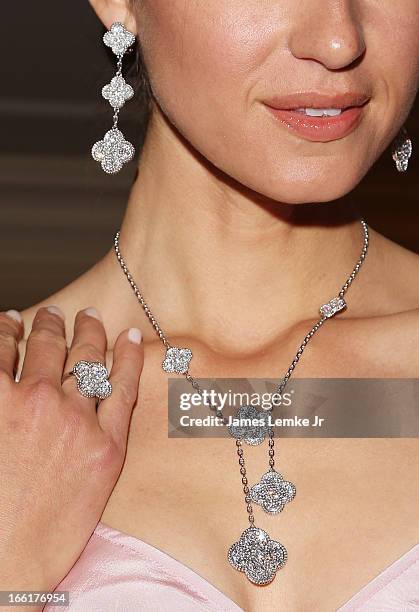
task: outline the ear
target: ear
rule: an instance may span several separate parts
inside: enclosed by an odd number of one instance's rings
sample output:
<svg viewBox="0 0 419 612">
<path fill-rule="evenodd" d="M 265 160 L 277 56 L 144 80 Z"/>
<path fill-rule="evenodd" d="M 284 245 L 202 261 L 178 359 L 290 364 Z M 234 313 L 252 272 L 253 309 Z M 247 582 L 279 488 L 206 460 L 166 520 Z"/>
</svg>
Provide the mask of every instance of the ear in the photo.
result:
<svg viewBox="0 0 419 612">
<path fill-rule="evenodd" d="M 136 22 L 134 14 L 133 14 L 130 0 L 89 0 L 90 4 L 97 15 L 107 29 L 110 29 L 112 23 L 118 21 L 124 24 L 127 29 L 134 34 L 136 34 Z"/>
</svg>

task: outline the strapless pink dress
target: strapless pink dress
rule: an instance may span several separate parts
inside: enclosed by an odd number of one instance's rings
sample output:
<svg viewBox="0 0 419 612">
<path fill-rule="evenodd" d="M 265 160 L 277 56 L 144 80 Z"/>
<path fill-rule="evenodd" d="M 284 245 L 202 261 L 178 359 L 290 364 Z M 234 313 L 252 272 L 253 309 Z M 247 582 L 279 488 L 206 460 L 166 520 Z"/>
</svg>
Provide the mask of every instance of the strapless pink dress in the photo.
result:
<svg viewBox="0 0 419 612">
<path fill-rule="evenodd" d="M 109 527 L 100 521 L 80 557 L 67 575 L 55 589 L 69 591 L 70 605 L 66 608 L 47 605 L 45 611 L 69 610 L 77 612 L 244 612 L 242 608 L 197 573 L 161 550 L 132 536 Z M 365 612 L 419 612 L 419 543 L 388 567 L 383 572 L 364 587 L 336 612 L 360 611 Z"/>
</svg>

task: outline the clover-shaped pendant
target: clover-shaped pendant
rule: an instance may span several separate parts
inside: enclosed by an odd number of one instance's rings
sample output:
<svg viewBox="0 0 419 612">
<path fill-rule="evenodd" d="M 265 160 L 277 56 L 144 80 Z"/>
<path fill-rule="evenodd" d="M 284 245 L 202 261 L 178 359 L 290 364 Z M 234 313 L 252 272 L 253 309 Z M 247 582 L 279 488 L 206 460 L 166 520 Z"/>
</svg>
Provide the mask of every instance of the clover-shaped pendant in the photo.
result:
<svg viewBox="0 0 419 612">
<path fill-rule="evenodd" d="M 250 489 L 250 496 L 252 501 L 260 505 L 266 513 L 275 514 L 281 512 L 284 508 L 286 503 L 290 502 L 296 496 L 296 488 L 294 484 L 289 481 L 284 480 L 282 475 L 274 470 L 270 470 L 261 477 L 261 481 L 254 485 Z"/>
<path fill-rule="evenodd" d="M 126 141 L 121 131 L 116 128 L 111 128 L 105 135 L 103 139 L 97 142 L 93 145 L 91 153 L 94 160 L 100 162 L 103 170 L 109 174 L 113 174 L 119 172 L 124 164 L 131 160 L 134 156 L 135 150 L 133 146 L 130 142 Z"/>
<path fill-rule="evenodd" d="M 267 532 L 259 528 L 253 526 L 246 529 L 242 534 L 239 540 L 232 545 L 228 551 L 228 560 L 234 568 L 245 573 L 246 577 L 253 583 L 257 585 L 264 585 L 269 583 L 276 577 L 276 571 L 284 566 L 287 560 L 287 552 L 284 546 L 275 540 L 271 540 Z"/>
<path fill-rule="evenodd" d="M 192 358 L 192 351 L 187 348 L 169 347 L 166 352 L 166 355 L 162 365 L 163 370 L 168 373 L 174 373 L 183 374 L 187 372 L 189 367 L 189 364 Z"/>
<path fill-rule="evenodd" d="M 122 23 L 118 22 L 114 22 L 109 30 L 103 36 L 103 40 L 106 46 L 110 47 L 115 55 L 120 56 L 124 54 L 130 46 L 134 44 L 135 40 L 135 35 L 128 31 Z"/>
<path fill-rule="evenodd" d="M 335 297 L 325 304 L 320 307 L 320 313 L 327 318 L 334 316 L 338 312 L 344 309 L 347 305 L 344 299 L 340 297 Z"/>
<path fill-rule="evenodd" d="M 72 371 L 77 379 L 77 387 L 80 393 L 86 397 L 97 397 L 100 399 L 104 399 L 112 394 L 112 386 L 108 379 L 109 374 L 107 369 L 102 363 L 80 360 L 74 366 Z"/>
<path fill-rule="evenodd" d="M 269 432 L 270 428 L 268 424 L 268 415 L 266 411 L 258 410 L 253 404 L 239 407 L 232 424 L 227 427 L 231 436 L 237 439 L 241 439 L 249 445 L 258 445 L 262 443 Z"/>
<path fill-rule="evenodd" d="M 134 95 L 134 90 L 125 80 L 122 76 L 119 74 L 112 78 L 110 82 L 102 88 L 102 95 L 104 99 L 108 100 L 110 104 L 115 110 L 123 107 L 126 101 L 130 100 Z"/>
</svg>

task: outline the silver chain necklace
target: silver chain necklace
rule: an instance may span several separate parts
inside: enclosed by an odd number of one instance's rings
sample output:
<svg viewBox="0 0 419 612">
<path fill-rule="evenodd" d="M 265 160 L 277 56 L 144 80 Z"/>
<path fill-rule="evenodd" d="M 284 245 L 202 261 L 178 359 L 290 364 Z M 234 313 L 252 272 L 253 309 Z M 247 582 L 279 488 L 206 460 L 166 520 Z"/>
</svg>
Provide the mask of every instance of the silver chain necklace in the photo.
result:
<svg viewBox="0 0 419 612">
<path fill-rule="evenodd" d="M 261 424 L 256 426 L 228 425 L 228 431 L 235 439 L 245 502 L 250 525 L 230 547 L 227 553 L 227 559 L 234 568 L 244 573 L 254 585 L 266 585 L 274 579 L 277 571 L 283 567 L 287 560 L 287 550 L 281 543 L 271 539 L 267 532 L 255 525 L 252 502 L 261 506 L 264 511 L 271 515 L 279 514 L 296 495 L 296 487 L 292 482 L 285 480 L 281 474 L 275 470 L 274 451 L 274 435 L 272 427 L 268 426 L 266 418 L 268 410 L 258 410 L 254 405 L 239 407 L 234 422 L 244 419 L 256 419 Z M 120 230 L 115 233 L 114 248 L 118 261 L 144 311 L 166 350 L 162 368 L 166 373 L 182 374 L 202 398 L 204 392 L 197 381 L 189 374 L 189 365 L 193 356 L 191 349 L 172 346 L 152 313 L 134 280 L 121 254 L 119 246 Z M 308 343 L 324 322 L 347 307 L 344 296 L 360 269 L 366 256 L 369 244 L 368 225 L 361 219 L 364 235 L 363 247 L 358 261 L 337 296 L 321 306 L 319 310 L 321 316 L 309 331 L 303 340 L 287 371 L 277 387 L 277 393 L 281 395 L 303 352 Z M 244 459 L 243 442 L 253 446 L 261 444 L 268 435 L 269 469 L 256 484 L 249 488 Z M 209 407 L 225 425 L 229 420 L 222 414 L 222 408 L 209 401 Z"/>
</svg>

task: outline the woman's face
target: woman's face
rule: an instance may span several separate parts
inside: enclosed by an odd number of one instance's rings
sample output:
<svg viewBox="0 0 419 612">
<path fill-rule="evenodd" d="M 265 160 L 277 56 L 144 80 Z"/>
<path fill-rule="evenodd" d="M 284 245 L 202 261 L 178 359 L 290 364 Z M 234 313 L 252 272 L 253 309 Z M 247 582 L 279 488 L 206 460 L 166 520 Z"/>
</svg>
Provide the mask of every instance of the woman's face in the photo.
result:
<svg viewBox="0 0 419 612">
<path fill-rule="evenodd" d="M 264 195 L 286 203 L 329 201 L 344 195 L 356 185 L 396 134 L 406 119 L 417 91 L 419 71 L 419 1 L 412 0 L 263 0 L 136 0 L 135 8 L 138 33 L 155 98 L 167 117 L 196 149 L 216 166 L 239 182 Z M 329 109 L 326 116 L 308 116 L 321 113 L 321 109 Z"/>
</svg>

